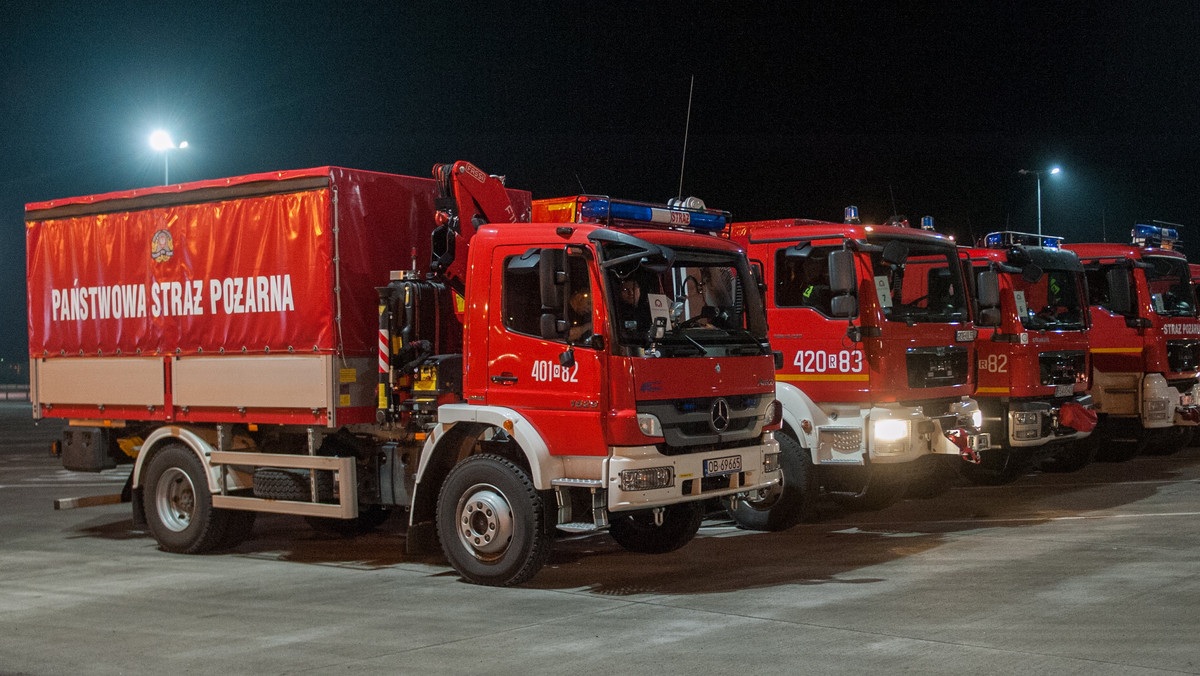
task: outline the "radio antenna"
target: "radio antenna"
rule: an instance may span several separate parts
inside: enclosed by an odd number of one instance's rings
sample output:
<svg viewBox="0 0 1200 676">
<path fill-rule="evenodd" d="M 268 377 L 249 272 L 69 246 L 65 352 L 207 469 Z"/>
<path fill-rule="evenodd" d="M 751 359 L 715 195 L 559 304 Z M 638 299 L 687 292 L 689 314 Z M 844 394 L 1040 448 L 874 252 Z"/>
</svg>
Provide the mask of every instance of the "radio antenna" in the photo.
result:
<svg viewBox="0 0 1200 676">
<path fill-rule="evenodd" d="M 687 115 L 685 125 L 685 131 L 683 143 L 683 150 L 681 158 L 681 169 L 677 199 L 682 199 L 682 190 L 684 174 L 684 170 L 686 161 L 686 149 L 688 134 L 690 127 L 690 116 L 694 87 L 694 73 L 691 77 L 691 82 L 689 88 L 689 93 Z"/>
</svg>

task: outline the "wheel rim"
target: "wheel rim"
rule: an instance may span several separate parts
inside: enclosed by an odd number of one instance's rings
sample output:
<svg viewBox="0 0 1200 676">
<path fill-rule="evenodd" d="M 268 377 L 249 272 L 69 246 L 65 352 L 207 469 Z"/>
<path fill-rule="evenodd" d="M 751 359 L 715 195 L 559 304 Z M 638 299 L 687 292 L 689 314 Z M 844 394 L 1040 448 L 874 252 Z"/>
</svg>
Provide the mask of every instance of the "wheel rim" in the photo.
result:
<svg viewBox="0 0 1200 676">
<path fill-rule="evenodd" d="M 512 540 L 513 532 L 513 518 L 511 505 L 502 491 L 490 484 L 475 484 L 465 491 L 458 503 L 457 514 L 457 531 L 461 544 L 477 559 L 484 561 L 493 561 L 503 556 Z"/>
<path fill-rule="evenodd" d="M 156 490 L 156 506 L 159 518 L 163 525 L 171 531 L 178 532 L 185 530 L 190 524 L 195 510 L 195 491 L 191 478 L 181 469 L 173 467 L 166 470 L 159 478 Z"/>
</svg>

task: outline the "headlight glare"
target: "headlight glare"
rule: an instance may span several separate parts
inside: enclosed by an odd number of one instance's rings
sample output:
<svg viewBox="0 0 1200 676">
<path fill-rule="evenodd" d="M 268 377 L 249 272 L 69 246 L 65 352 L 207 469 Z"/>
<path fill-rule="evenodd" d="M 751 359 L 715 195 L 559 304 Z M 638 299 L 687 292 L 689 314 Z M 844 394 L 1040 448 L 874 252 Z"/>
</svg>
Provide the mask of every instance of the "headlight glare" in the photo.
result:
<svg viewBox="0 0 1200 676">
<path fill-rule="evenodd" d="M 883 419 L 875 422 L 874 429 L 874 435 L 876 442 L 883 443 L 888 443 L 907 438 L 909 434 L 909 429 L 908 422 L 904 420 L 888 419 Z"/>
</svg>

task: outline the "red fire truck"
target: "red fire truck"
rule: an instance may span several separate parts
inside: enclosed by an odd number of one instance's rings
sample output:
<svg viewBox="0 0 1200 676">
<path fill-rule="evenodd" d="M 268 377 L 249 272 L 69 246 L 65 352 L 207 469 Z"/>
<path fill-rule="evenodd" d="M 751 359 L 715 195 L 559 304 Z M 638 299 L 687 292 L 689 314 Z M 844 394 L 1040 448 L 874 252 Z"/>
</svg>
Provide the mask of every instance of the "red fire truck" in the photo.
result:
<svg viewBox="0 0 1200 676">
<path fill-rule="evenodd" d="M 989 431 L 994 447 L 982 453 L 981 464 L 963 464 L 959 470 L 974 482 L 994 484 L 1015 480 L 1033 461 L 1042 460 L 1046 469 L 1069 471 L 1081 468 L 1090 460 L 1089 446 L 1072 442 L 1088 437 L 1096 422 L 1089 393 L 1088 331 L 1089 321 L 1083 268 L 1075 253 L 1061 249 L 1061 238 L 1005 231 L 988 234 L 979 247 L 965 248 L 974 278 L 996 277 L 980 288 L 999 288 L 999 298 L 980 299 L 982 307 L 976 319 L 978 378 L 976 397 L 984 412 L 984 429 Z"/>
<path fill-rule="evenodd" d="M 548 558 L 555 530 L 604 530 L 631 551 L 665 552 L 687 544 L 701 524 L 701 500 L 763 489 L 778 481 L 778 447 L 772 432 L 780 426 L 763 303 L 740 248 L 709 232 L 725 227 L 723 212 L 594 200 L 584 223 L 529 223 L 530 198 L 466 162 L 436 166 L 433 180 L 329 167 L 289 171 L 29 204 L 26 209 L 31 389 L 34 416 L 70 419 L 60 452 L 67 469 L 96 470 L 132 462 L 125 498 L 165 551 L 195 553 L 227 547 L 248 537 L 257 511 L 304 515 L 317 528 L 351 533 L 376 526 L 393 510 L 409 509 L 406 549 L 416 553 L 437 542 L 462 578 L 479 584 L 512 585 L 531 578 Z M 705 309 L 725 326 L 719 338 L 676 317 L 621 305 L 622 284 L 636 281 L 649 305 L 686 295 L 689 279 L 714 279 Z"/>
<path fill-rule="evenodd" d="M 1199 418 L 1197 376 L 1200 365 L 1200 327 L 1187 259 L 1174 248 L 1179 238 L 1175 229 L 1158 225 L 1137 224 L 1132 231 L 1132 245 L 1102 243 L 1074 244 L 1064 247 L 1077 253 L 1087 273 L 1091 319 L 1092 393 L 1105 437 L 1133 440 L 1128 443 L 1109 443 L 1099 450 L 1098 458 L 1120 461 L 1150 447 L 1162 452 L 1177 450 L 1188 444 Z"/>
<path fill-rule="evenodd" d="M 904 494 L 914 476 L 933 481 L 935 490 L 948 484 L 949 478 L 934 469 L 972 459 L 989 446 L 988 434 L 980 432 L 983 414 L 971 395 L 975 387 L 975 337 L 961 259 L 953 240 L 935 233 L 897 225 L 861 225 L 852 206 L 844 223 L 794 219 L 733 224 L 732 240 L 744 247 L 765 282 L 772 346 L 784 354 L 776 375 L 776 396 L 784 406 L 784 429 L 779 441 L 784 484 L 728 501 L 732 517 L 745 528 L 776 530 L 814 516 L 819 487 L 836 498 L 867 508 L 882 507 Z"/>
</svg>

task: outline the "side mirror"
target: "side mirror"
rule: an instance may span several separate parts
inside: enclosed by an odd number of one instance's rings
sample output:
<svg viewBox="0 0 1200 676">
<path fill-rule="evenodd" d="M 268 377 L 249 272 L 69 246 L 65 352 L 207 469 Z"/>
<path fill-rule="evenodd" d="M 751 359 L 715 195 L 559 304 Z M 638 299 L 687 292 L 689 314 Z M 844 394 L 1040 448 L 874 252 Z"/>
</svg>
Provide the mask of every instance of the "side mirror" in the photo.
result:
<svg viewBox="0 0 1200 676">
<path fill-rule="evenodd" d="M 850 295 L 835 296 L 831 300 L 831 314 L 835 317 L 842 317 L 846 318 L 853 317 L 857 314 L 858 304 L 857 297 Z"/>
<path fill-rule="evenodd" d="M 857 290 L 857 284 L 853 253 L 845 250 L 840 250 L 829 253 L 828 262 L 830 281 L 830 291 L 835 295 L 855 294 Z"/>
<path fill-rule="evenodd" d="M 1107 270 L 1105 277 L 1109 293 L 1108 309 L 1115 313 L 1126 315 L 1135 314 L 1134 302 L 1130 290 L 1130 277 L 1128 269 L 1121 267 L 1114 267 Z"/>
<path fill-rule="evenodd" d="M 994 306 L 989 308 L 982 309 L 979 315 L 977 325 L 987 327 L 996 327 L 1001 325 L 1002 317 L 1000 310 Z"/>
<path fill-rule="evenodd" d="M 987 270 L 979 273 L 977 279 L 977 297 L 981 308 L 995 308 L 999 306 L 999 277 L 997 272 L 992 270 Z"/>
<path fill-rule="evenodd" d="M 1031 263 L 1023 268 L 1021 274 L 1023 280 L 1029 284 L 1035 284 L 1042 278 L 1044 271 L 1039 266 Z"/>
<path fill-rule="evenodd" d="M 908 250 L 906 245 L 896 240 L 890 240 L 883 248 L 881 254 L 881 258 L 883 262 L 893 265 L 899 265 L 904 263 L 908 256 Z"/>
</svg>

